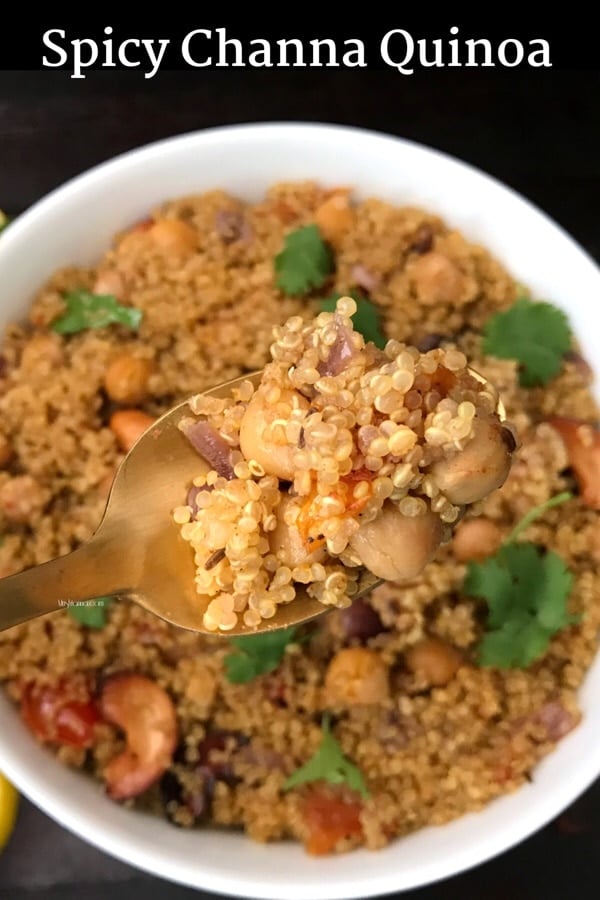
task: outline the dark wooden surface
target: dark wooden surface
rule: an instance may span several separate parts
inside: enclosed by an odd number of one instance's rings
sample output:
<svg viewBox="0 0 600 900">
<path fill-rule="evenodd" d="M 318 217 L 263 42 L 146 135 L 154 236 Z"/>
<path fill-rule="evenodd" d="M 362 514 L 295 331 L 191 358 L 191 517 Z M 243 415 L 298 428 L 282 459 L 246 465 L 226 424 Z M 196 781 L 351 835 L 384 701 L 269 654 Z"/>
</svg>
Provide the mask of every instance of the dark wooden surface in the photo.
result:
<svg viewBox="0 0 600 900">
<path fill-rule="evenodd" d="M 150 83 L 132 74 L 95 73 L 83 82 L 73 82 L 61 73 L 0 72 L 0 206 L 14 215 L 69 177 L 120 152 L 152 140 L 193 129 L 245 121 L 289 120 L 324 121 L 358 125 L 408 137 L 444 150 L 486 170 L 529 197 L 569 230 L 596 258 L 600 257 L 600 118 L 596 112 L 600 74 L 595 71 L 502 71 L 486 69 L 421 73 L 407 79 L 390 70 L 353 72 L 216 70 L 210 71 L 163 72 Z M 469 873 L 404 896 L 409 900 L 561 900 L 597 898 L 600 872 L 600 781 L 558 820 L 515 849 Z M 110 859 L 64 831 L 28 804 L 23 802 L 16 831 L 0 862 L 0 900 L 127 900 L 138 893 L 147 900 L 180 900 L 200 894 L 150 878 Z"/>
</svg>

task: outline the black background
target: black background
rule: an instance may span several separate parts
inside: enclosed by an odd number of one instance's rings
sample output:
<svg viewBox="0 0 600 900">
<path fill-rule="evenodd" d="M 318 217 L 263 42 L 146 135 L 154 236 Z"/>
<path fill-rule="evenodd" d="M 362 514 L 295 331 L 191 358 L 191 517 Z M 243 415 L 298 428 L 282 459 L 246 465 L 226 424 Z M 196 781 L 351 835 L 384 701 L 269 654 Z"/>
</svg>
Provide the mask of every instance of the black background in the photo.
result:
<svg viewBox="0 0 600 900">
<path fill-rule="evenodd" d="M 576 46 L 567 33 L 552 32 L 557 65 L 550 69 L 460 69 L 422 70 L 405 77 L 391 69 L 331 70 L 238 69 L 162 71 L 150 82 L 136 72 L 95 71 L 82 81 L 70 80 L 66 71 L 0 71 L 0 207 L 15 215 L 66 179 L 118 153 L 159 138 L 199 128 L 250 121 L 321 121 L 357 125 L 407 137 L 444 150 L 484 169 L 530 198 L 573 234 L 596 258 L 600 257 L 600 162 L 599 73 L 591 65 L 590 30 L 583 27 Z M 446 882 L 404 895 L 411 900 L 564 900 L 597 898 L 595 878 L 600 876 L 600 781 L 565 814 L 519 847 L 477 869 Z M 15 834 L 0 860 L 0 900 L 121 900 L 139 892 L 148 900 L 178 900 L 199 894 L 147 877 L 111 860 L 62 830 L 24 802 Z M 3 63 L 18 69 L 39 67 L 39 29 L 34 41 L 5 33 L 0 39 Z M 145 36 L 165 36 L 165 29 L 144 28 Z M 335 29 L 320 28 L 317 36 L 335 35 Z M 297 35 L 297 29 L 281 30 L 279 36 Z M 486 28 L 472 31 L 475 37 L 490 34 Z M 505 36 L 524 30 L 506 28 Z M 359 28 L 344 33 L 361 37 Z M 188 27 L 210 27 L 200 22 Z"/>
</svg>

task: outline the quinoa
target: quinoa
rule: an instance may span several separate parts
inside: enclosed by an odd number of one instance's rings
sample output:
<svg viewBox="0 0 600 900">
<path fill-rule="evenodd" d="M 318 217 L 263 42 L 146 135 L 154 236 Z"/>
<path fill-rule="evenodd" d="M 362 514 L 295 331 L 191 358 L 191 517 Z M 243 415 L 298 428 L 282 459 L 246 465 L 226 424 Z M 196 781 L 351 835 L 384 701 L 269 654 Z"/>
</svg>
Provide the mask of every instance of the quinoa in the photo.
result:
<svg viewBox="0 0 600 900">
<path fill-rule="evenodd" d="M 176 508 L 174 518 L 195 553 L 197 593 L 210 598 L 202 623 L 210 631 L 230 631 L 241 620 L 250 629 L 275 616 L 278 606 L 293 602 L 300 583 L 308 595 L 328 606 L 347 607 L 358 590 L 361 566 L 385 578 L 394 546 L 382 564 L 367 546 L 367 560 L 352 541 L 364 525 L 394 517 L 397 545 L 407 541 L 398 514 L 410 518 L 426 517 L 442 539 L 451 533 L 440 525 L 454 523 L 465 510 L 445 494 L 437 476 L 447 460 L 455 468 L 462 449 L 475 457 L 476 426 L 497 443 L 498 473 L 491 464 L 488 479 L 472 464 L 460 479 L 481 479 L 473 499 L 479 500 L 502 482 L 509 471 L 510 457 L 498 415 L 496 391 L 469 373 L 465 355 L 454 349 L 435 348 L 425 353 L 391 340 L 381 352 L 352 328 L 358 304 L 350 297 L 338 299 L 335 312 L 322 312 L 309 324 L 297 315 L 275 329 L 271 357 L 255 390 L 252 381 L 243 381 L 226 400 L 198 394 L 188 404 L 193 412 L 204 416 L 198 423 L 186 417 L 179 426 L 206 461 L 217 466 L 194 480 L 194 502 Z M 397 582 L 405 579 L 397 565 L 392 573 Z"/>
<path fill-rule="evenodd" d="M 419 576 L 407 584 L 384 583 L 359 605 L 328 612 L 287 648 L 279 667 L 240 685 L 226 676 L 227 639 L 177 630 L 133 604 L 113 602 L 103 629 L 84 628 L 65 609 L 0 634 L 0 680 L 38 738 L 47 742 L 65 764 L 88 771 L 103 791 L 107 768 L 125 746 L 122 728 L 96 711 L 91 741 L 78 741 L 63 731 L 50 738 L 30 708 L 35 693 L 95 708 L 95 697 L 110 676 L 130 671 L 146 677 L 168 694 L 176 713 L 180 741 L 161 776 L 124 802 L 190 826 L 202 823 L 239 827 L 260 842 L 292 837 L 310 846 L 318 802 L 342 804 L 349 824 L 327 849 L 344 850 L 362 843 L 373 850 L 418 828 L 450 821 L 522 786 L 542 757 L 580 720 L 577 691 L 596 653 L 600 614 L 598 514 L 576 497 L 531 525 L 531 540 L 560 554 L 575 577 L 568 608 L 581 619 L 555 636 L 544 656 L 526 669 L 487 669 L 475 665 L 474 648 L 482 633 L 481 605 L 462 592 L 466 567 L 449 541 Z M 111 396 L 107 372 L 117 357 L 143 360 L 144 389 L 129 403 L 149 421 L 173 405 L 218 383 L 265 366 L 273 343 L 287 335 L 285 321 L 308 322 L 319 310 L 319 290 L 301 298 L 286 296 L 276 285 L 272 261 L 288 231 L 316 221 L 335 251 L 336 267 L 325 290 L 347 293 L 360 279 L 380 313 L 386 338 L 401 344 L 463 355 L 498 391 L 522 443 L 509 478 L 477 511 L 505 537 L 529 508 L 574 485 L 564 442 L 549 422 L 556 415 L 594 422 L 599 418 L 586 367 L 567 357 L 558 376 L 543 388 L 521 388 L 517 363 L 484 355 L 481 334 L 487 318 L 515 301 L 519 288 L 499 262 L 432 214 L 371 199 L 350 204 L 346 192 L 308 183 L 275 185 L 258 203 L 247 204 L 220 191 L 169 202 L 146 222 L 123 233 L 96 267 L 62 269 L 36 295 L 26 323 L 9 327 L 0 355 L 0 575 L 6 576 L 74 549 L 99 525 L 109 484 L 127 446 L 113 416 L 128 410 Z M 312 785 L 284 792 L 285 779 L 318 749 L 323 711 L 333 712 L 333 731 L 344 753 L 363 772 L 370 794 L 364 799 L 341 787 Z M 108 292 L 144 313 L 137 333 L 118 325 L 61 337 L 50 326 L 64 308 L 63 291 L 84 288 Z M 333 675 L 351 650 L 364 650 L 377 672 L 377 695 L 346 696 Z M 433 686 L 407 664 L 430 638 L 454 651 L 447 656 L 448 681 Z M 250 480 L 241 466 L 238 504 L 263 504 L 262 522 L 271 522 L 274 486 L 258 469 Z M 259 495 L 249 486 L 264 478 Z M 204 410 L 219 419 L 225 409 Z"/>
</svg>

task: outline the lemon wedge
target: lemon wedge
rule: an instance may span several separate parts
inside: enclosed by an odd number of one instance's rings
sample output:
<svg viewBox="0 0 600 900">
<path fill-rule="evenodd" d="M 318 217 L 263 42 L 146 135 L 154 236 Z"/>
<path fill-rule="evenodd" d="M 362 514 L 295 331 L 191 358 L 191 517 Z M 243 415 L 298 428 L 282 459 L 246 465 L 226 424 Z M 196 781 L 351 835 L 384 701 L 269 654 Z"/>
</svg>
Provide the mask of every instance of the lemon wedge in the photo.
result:
<svg viewBox="0 0 600 900">
<path fill-rule="evenodd" d="M 0 773 L 0 851 L 4 847 L 10 836 L 13 830 L 16 818 L 18 803 L 18 793 L 11 783 Z"/>
</svg>

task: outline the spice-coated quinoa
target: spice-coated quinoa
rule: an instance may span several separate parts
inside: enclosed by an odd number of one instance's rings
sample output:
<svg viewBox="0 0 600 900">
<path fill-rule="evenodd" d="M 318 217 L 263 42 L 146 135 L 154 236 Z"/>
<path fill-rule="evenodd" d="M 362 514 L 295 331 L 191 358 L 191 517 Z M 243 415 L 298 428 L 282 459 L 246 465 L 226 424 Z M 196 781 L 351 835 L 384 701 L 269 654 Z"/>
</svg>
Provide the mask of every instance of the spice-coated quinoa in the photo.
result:
<svg viewBox="0 0 600 900">
<path fill-rule="evenodd" d="M 374 200 L 351 203 L 345 190 L 330 191 L 311 183 L 274 186 L 260 203 L 247 205 L 220 191 L 170 202 L 148 221 L 125 232 L 95 268 L 62 270 L 37 294 L 27 323 L 9 328 L 0 356 L 0 575 L 7 575 L 67 552 L 89 537 L 99 522 L 113 473 L 129 446 L 154 417 L 178 401 L 267 363 L 274 328 L 292 316 L 313 317 L 322 295 L 362 288 L 379 311 L 385 336 L 422 349 L 455 348 L 498 389 L 521 443 L 506 484 L 459 524 L 454 538 L 415 580 L 400 587 L 388 583 L 347 609 L 332 610 L 287 647 L 278 667 L 240 684 L 227 678 L 228 641 L 175 629 L 136 606 L 112 602 L 103 628 L 85 628 L 66 610 L 0 634 L 0 679 L 37 738 L 49 744 L 66 764 L 88 770 L 117 800 L 165 815 L 181 826 L 208 823 L 241 827 L 261 842 L 293 836 L 317 854 L 363 844 L 374 849 L 422 826 L 446 822 L 524 784 L 537 763 L 580 718 L 576 692 L 595 654 L 600 623 L 600 535 L 590 485 L 561 508 L 549 510 L 528 529 L 527 538 L 558 553 L 575 577 L 568 608 L 581 619 L 557 633 L 543 657 L 525 669 L 480 668 L 475 651 L 486 621 L 482 605 L 463 591 L 467 561 L 493 553 L 529 508 L 576 486 L 573 476 L 591 479 L 583 448 L 594 451 L 598 412 L 590 390 L 590 371 L 575 351 L 564 357 L 559 374 L 543 387 L 522 388 L 516 362 L 483 355 L 481 334 L 487 319 L 516 300 L 518 286 L 496 260 L 431 214 Z M 315 222 L 334 253 L 335 267 L 323 286 L 304 296 L 288 296 L 277 288 L 273 262 L 290 230 Z M 144 314 L 137 331 L 121 324 L 60 335 L 52 326 L 65 311 L 64 291 L 86 289 L 114 297 Z M 331 715 L 331 731 L 346 756 L 361 772 L 369 794 L 320 781 L 283 790 L 291 773 L 308 761 L 321 742 L 324 712 Z M 148 736 L 126 717 L 136 697 L 153 710 L 147 728 L 163 726 L 160 754 L 144 758 Z"/>
<path fill-rule="evenodd" d="M 279 606 L 294 602 L 298 588 L 327 606 L 347 607 L 359 590 L 363 567 L 379 578 L 400 583 L 414 579 L 437 550 L 469 503 L 480 501 L 503 483 L 510 469 L 514 435 L 500 423 L 495 390 L 469 373 L 465 355 L 455 349 L 436 348 L 424 353 L 391 339 L 381 351 L 352 327 L 358 308 L 354 298 L 339 298 L 333 312 L 323 311 L 311 323 L 296 315 L 274 330 L 271 358 L 256 385 L 244 379 L 226 399 L 197 394 L 188 405 L 200 418 L 183 417 L 180 428 L 210 468 L 195 478 L 184 502 L 173 515 L 194 552 L 197 592 L 210 599 L 202 622 L 208 631 L 229 631 L 241 621 L 251 629 L 275 615 Z"/>
</svg>

